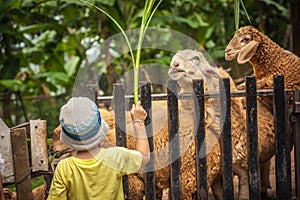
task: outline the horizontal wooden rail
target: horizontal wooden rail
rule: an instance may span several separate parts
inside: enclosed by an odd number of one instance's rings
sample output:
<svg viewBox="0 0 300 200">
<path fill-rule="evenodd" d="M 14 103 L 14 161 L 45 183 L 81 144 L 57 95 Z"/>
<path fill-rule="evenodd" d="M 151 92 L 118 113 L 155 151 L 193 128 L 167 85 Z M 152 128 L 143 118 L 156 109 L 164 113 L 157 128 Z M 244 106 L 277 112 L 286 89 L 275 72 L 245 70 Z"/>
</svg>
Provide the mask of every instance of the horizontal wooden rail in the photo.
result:
<svg viewBox="0 0 300 200">
<path fill-rule="evenodd" d="M 167 100 L 167 94 L 151 94 L 151 99 L 152 101 Z M 257 90 L 257 96 L 272 96 L 273 94 L 273 90 L 271 89 L 266 89 L 264 90 Z M 98 96 L 97 99 L 98 102 L 103 103 L 107 102 L 111 102 L 114 98 L 113 96 Z M 233 97 L 245 97 L 246 95 L 245 91 L 243 90 L 239 90 L 241 91 L 231 91 L 230 96 Z M 178 100 L 191 99 L 192 99 L 192 94 L 178 94 L 177 96 Z M 217 98 L 220 96 L 219 93 L 205 93 L 204 96 L 206 98 Z M 128 101 L 133 99 L 133 95 L 125 95 L 125 100 Z M 284 91 L 292 91 L 287 89 Z"/>
</svg>

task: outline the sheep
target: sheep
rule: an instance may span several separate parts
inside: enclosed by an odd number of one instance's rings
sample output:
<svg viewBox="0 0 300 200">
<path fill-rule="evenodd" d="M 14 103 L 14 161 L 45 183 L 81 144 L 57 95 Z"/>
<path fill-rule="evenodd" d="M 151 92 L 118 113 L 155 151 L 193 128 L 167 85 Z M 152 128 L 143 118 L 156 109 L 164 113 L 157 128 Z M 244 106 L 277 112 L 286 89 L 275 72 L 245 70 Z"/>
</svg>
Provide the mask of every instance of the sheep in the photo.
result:
<svg viewBox="0 0 300 200">
<path fill-rule="evenodd" d="M 215 68 L 211 66 L 202 53 L 187 49 L 185 50 L 179 51 L 173 56 L 170 67 L 169 74 L 172 79 L 177 80 L 182 92 L 192 92 L 192 79 L 203 79 L 206 85 L 206 91 L 214 92 L 218 92 L 218 88 L 219 78 L 230 78 L 231 90 L 237 90 L 229 74 L 221 68 Z M 232 98 L 231 101 L 232 135 L 232 152 L 233 172 L 239 176 L 239 198 L 244 199 L 248 199 L 248 167 L 247 138 L 245 120 L 245 111 L 242 104 L 242 98 Z M 258 149 L 259 161 L 261 165 L 262 180 L 261 185 L 261 192 L 266 193 L 269 186 L 269 179 L 268 179 L 270 160 L 275 152 L 275 141 L 273 119 L 272 112 L 260 101 L 257 102 L 258 110 Z M 208 186 L 212 185 L 213 181 L 221 172 L 221 159 L 214 156 L 220 156 L 218 144 L 215 144 L 215 147 L 207 155 L 207 166 Z M 205 103 L 206 109 L 208 108 L 206 121 L 211 121 L 211 123 L 218 121 L 220 115 L 218 106 L 219 104 L 218 100 L 214 99 L 207 99 Z M 195 192 L 196 190 L 195 178 L 193 170 L 190 168 L 182 172 L 183 186 L 186 181 L 195 187 L 189 192 Z M 213 194 L 221 199 L 222 195 L 217 187 L 217 193 Z M 214 107 L 213 111 L 210 110 L 209 106 Z M 181 106 L 181 109 L 185 109 L 185 106 Z M 218 133 L 220 133 L 220 129 L 216 129 Z M 215 163 L 209 163 L 214 159 Z M 216 154 L 212 156 L 213 152 L 216 151 Z M 214 114 L 215 119 L 211 118 Z M 192 119 L 192 115 L 191 113 L 190 119 Z"/>
<path fill-rule="evenodd" d="M 285 83 L 285 88 L 290 89 L 295 89 L 300 87 L 300 58 L 294 54 L 286 50 L 285 50 L 269 38 L 264 34 L 252 26 L 245 26 L 240 28 L 234 35 L 228 44 L 225 50 L 225 60 L 230 61 L 237 58 L 237 64 L 243 64 L 248 62 L 252 65 L 254 74 L 257 79 L 257 89 L 271 89 L 273 85 L 273 77 L 280 74 L 284 75 Z M 273 102 L 272 97 L 263 97 L 263 99 L 269 106 L 272 111 L 273 108 Z"/>
</svg>

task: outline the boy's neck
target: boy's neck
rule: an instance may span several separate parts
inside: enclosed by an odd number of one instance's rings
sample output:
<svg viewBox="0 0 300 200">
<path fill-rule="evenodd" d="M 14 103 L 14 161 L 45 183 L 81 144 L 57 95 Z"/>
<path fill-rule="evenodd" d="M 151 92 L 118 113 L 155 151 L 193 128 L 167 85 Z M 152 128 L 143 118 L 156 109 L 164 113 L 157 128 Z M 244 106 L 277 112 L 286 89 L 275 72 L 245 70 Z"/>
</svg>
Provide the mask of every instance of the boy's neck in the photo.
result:
<svg viewBox="0 0 300 200">
<path fill-rule="evenodd" d="M 101 147 L 97 146 L 92 149 L 86 150 L 81 150 L 76 152 L 78 153 L 74 156 L 81 159 L 90 159 L 94 158 L 97 153 L 98 155 L 99 150 L 100 152 L 100 148 Z"/>
</svg>

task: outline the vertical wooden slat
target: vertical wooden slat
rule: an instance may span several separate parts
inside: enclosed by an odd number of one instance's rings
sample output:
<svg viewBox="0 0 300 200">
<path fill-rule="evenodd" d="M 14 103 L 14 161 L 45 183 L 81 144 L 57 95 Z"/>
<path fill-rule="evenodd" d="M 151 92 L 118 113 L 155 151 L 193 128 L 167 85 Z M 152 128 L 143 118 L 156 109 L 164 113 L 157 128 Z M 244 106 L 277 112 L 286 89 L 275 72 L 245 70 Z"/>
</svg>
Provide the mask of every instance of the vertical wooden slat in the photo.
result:
<svg viewBox="0 0 300 200">
<path fill-rule="evenodd" d="M 5 167 L 2 175 L 3 179 L 3 183 L 12 183 L 15 181 L 14 174 L 14 168 L 12 154 L 11 143 L 11 139 L 10 130 L 1 118 L 0 119 L 0 152 L 5 162 Z"/>
<path fill-rule="evenodd" d="M 167 83 L 168 108 L 168 113 L 169 117 L 168 121 L 169 135 L 170 160 L 171 174 L 171 195 L 172 199 L 182 199 L 181 185 L 180 170 L 181 163 L 180 154 L 179 128 L 178 125 L 178 108 L 177 87 L 177 82 L 170 79 Z"/>
<path fill-rule="evenodd" d="M 193 95 L 195 111 L 195 132 L 196 158 L 197 180 L 197 199 L 208 199 L 207 180 L 207 173 L 206 152 L 205 129 L 205 116 L 204 111 L 205 113 L 204 93 L 204 89 L 203 80 L 194 80 L 193 83 Z"/>
<path fill-rule="evenodd" d="M 292 196 L 292 180 L 291 161 L 291 151 L 293 146 L 291 138 L 292 136 L 291 132 L 292 130 L 292 126 L 289 124 L 292 122 L 290 118 L 291 117 L 290 112 L 290 100 L 292 95 L 290 91 L 286 90 L 284 90 L 284 96 L 285 114 L 285 119 L 286 145 L 286 150 L 287 174 L 287 186 L 291 192 L 291 198 Z"/>
<path fill-rule="evenodd" d="M 31 176 L 31 172 L 29 162 L 29 160 L 27 142 L 26 130 L 25 128 L 21 128 L 19 129 L 15 129 L 11 131 L 11 138 L 13 157 L 15 180 L 16 189 L 17 195 L 17 199 L 27 200 L 31 200 L 32 198 Z"/>
<path fill-rule="evenodd" d="M 276 177 L 276 199 L 291 199 L 291 188 L 290 181 L 288 181 L 288 174 L 292 174 L 291 173 L 287 163 L 289 159 L 287 158 L 290 154 L 287 143 L 288 143 L 287 138 L 286 126 L 285 105 L 284 79 L 282 75 L 275 76 L 273 82 L 274 98 L 274 114 L 275 134 L 276 154 L 275 159 L 276 167 L 275 165 Z"/>
<path fill-rule="evenodd" d="M 127 146 L 126 139 L 126 134 L 125 105 L 125 98 L 124 85 L 119 83 L 117 83 L 113 85 L 114 91 L 113 89 L 114 103 L 115 118 L 116 126 L 116 145 L 125 147 Z M 123 178 L 123 187 L 125 198 L 126 199 L 128 199 L 129 195 L 128 178 L 127 174 Z"/>
<path fill-rule="evenodd" d="M 256 82 L 256 78 L 252 76 L 250 77 L 246 77 L 246 113 L 248 144 L 248 155 L 249 177 L 249 195 L 250 199 L 260 199 L 260 192 L 259 171 L 258 148 L 258 140 L 257 117 L 257 97 Z"/>
<path fill-rule="evenodd" d="M 220 93 L 220 99 L 221 117 L 220 122 L 222 134 L 222 140 L 221 144 L 222 150 L 222 155 L 223 177 L 223 186 L 224 192 L 223 199 L 230 199 L 234 196 L 233 183 L 232 159 L 232 150 L 231 127 L 231 111 L 230 104 L 231 106 L 230 97 L 230 82 L 228 78 L 224 79 L 220 79 L 220 89 L 219 87 Z"/>
<path fill-rule="evenodd" d="M 300 199 L 300 89 L 299 89 L 294 92 L 294 101 L 295 119 L 295 124 L 294 143 L 295 141 L 294 148 L 294 154 L 295 172 L 295 179 L 296 185 L 295 187 L 296 191 L 296 195 L 297 199 Z"/>
<path fill-rule="evenodd" d="M 30 136 L 31 148 L 32 168 L 32 172 L 43 171 L 48 171 L 48 159 L 47 138 L 46 121 L 44 120 L 30 120 Z"/>
<path fill-rule="evenodd" d="M 0 170 L 0 200 L 5 200 L 3 188 L 2 175 Z"/>
<path fill-rule="evenodd" d="M 150 157 L 150 161 L 146 164 L 145 169 L 146 173 L 145 174 L 146 179 L 145 182 L 145 194 L 146 200 L 154 200 L 156 199 L 155 190 L 155 171 L 154 158 L 153 133 L 153 129 L 151 121 L 152 117 L 152 112 L 151 107 L 152 109 L 151 96 L 151 86 L 150 82 L 146 82 L 148 83 L 142 83 L 141 92 L 141 100 L 143 108 L 146 110 L 147 114 L 147 118 L 145 119 L 145 123 L 147 135 L 149 143 L 150 153 L 151 151 Z"/>
</svg>

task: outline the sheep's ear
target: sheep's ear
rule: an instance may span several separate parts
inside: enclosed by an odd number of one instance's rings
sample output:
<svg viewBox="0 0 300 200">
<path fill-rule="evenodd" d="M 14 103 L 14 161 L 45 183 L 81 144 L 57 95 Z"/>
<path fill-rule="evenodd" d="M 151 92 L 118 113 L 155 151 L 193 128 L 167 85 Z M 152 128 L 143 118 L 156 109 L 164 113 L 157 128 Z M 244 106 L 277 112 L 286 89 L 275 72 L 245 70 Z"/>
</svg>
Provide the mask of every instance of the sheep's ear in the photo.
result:
<svg viewBox="0 0 300 200">
<path fill-rule="evenodd" d="M 256 52 L 257 48 L 259 44 L 257 41 L 252 41 L 247 44 L 247 45 L 242 48 L 238 54 L 237 58 L 237 62 L 240 64 L 243 64 L 249 61 Z"/>
</svg>

